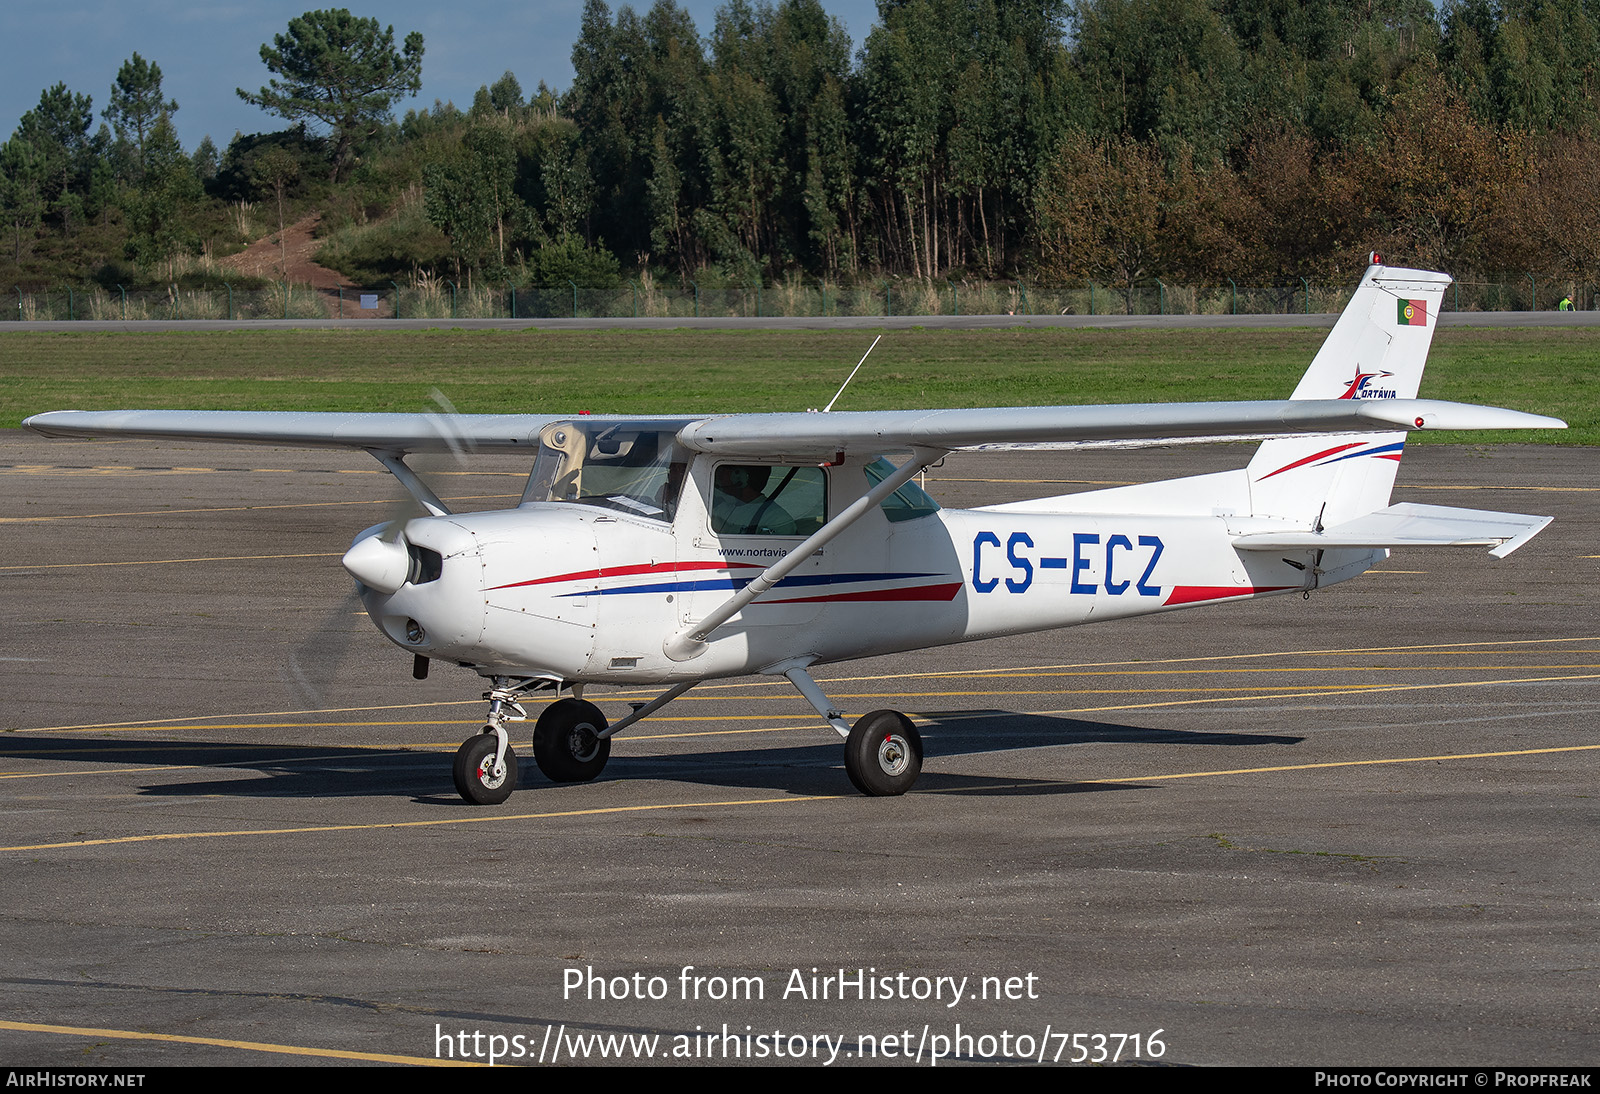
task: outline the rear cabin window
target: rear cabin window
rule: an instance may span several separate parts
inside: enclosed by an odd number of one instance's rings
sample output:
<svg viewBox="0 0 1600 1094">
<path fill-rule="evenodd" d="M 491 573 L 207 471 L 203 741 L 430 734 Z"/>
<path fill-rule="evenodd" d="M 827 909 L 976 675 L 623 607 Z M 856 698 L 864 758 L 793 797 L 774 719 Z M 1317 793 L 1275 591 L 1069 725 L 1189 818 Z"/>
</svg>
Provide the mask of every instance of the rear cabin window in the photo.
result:
<svg viewBox="0 0 1600 1094">
<path fill-rule="evenodd" d="M 932 498 L 913 482 L 907 482 L 882 502 L 880 507 L 890 522 L 902 522 L 928 516 L 939 511 L 940 507 Z M 895 471 L 895 467 L 889 460 L 880 457 L 864 467 L 870 489 L 881 483 Z"/>
</svg>

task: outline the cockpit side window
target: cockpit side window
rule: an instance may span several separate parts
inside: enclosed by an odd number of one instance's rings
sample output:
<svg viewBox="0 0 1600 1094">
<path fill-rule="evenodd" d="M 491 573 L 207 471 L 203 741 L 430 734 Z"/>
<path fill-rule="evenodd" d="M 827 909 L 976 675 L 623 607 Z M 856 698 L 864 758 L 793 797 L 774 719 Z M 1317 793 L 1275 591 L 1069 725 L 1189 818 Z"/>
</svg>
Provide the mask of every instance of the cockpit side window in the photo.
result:
<svg viewBox="0 0 1600 1094">
<path fill-rule="evenodd" d="M 913 482 L 907 482 L 882 502 L 880 507 L 889 521 L 896 523 L 920 518 L 938 512 L 940 508 L 938 503 Z M 880 457 L 864 467 L 870 488 L 877 485 L 893 474 L 895 467 L 887 459 Z"/>
<path fill-rule="evenodd" d="M 710 530 L 718 535 L 809 535 L 821 528 L 826 519 L 826 472 L 820 467 L 726 464 L 717 465 L 713 475 L 713 489 L 710 513 Z"/>
<path fill-rule="evenodd" d="M 520 503 L 524 506 L 549 501 L 575 502 L 613 509 L 649 519 L 672 521 L 691 454 L 676 443 L 676 430 L 659 428 L 649 422 L 595 422 L 557 422 L 542 432 L 539 452 Z"/>
</svg>

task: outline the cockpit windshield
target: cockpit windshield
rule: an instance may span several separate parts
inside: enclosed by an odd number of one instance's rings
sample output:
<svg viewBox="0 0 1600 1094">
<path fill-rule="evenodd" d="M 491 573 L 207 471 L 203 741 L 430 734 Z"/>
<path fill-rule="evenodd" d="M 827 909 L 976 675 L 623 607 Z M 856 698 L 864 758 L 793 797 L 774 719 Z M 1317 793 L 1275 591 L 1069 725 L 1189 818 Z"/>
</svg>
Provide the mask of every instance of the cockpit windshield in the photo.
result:
<svg viewBox="0 0 1600 1094">
<path fill-rule="evenodd" d="M 675 441 L 680 424 L 650 421 L 570 421 L 554 423 L 541 431 L 539 451 L 522 498 L 521 505 L 552 501 L 574 502 L 610 508 L 648 519 L 672 521 L 691 455 Z"/>
</svg>

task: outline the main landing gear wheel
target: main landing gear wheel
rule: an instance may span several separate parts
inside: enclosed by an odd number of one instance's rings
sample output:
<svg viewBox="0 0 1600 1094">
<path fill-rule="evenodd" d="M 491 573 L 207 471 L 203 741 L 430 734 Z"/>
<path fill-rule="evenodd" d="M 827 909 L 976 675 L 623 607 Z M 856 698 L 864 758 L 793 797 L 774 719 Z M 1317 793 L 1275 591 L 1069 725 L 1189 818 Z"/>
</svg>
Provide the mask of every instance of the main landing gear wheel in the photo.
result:
<svg viewBox="0 0 1600 1094">
<path fill-rule="evenodd" d="M 924 749 L 919 732 L 905 715 L 889 710 L 878 710 L 865 715 L 854 724 L 845 745 L 845 767 L 852 784 L 864 794 L 871 796 L 891 796 L 905 794 L 919 777 Z"/>
<path fill-rule="evenodd" d="M 593 703 L 568 697 L 551 704 L 539 715 L 533 737 L 534 755 L 540 770 L 554 782 L 569 783 L 590 781 L 599 775 L 609 759 L 610 740 L 599 736 L 609 725 L 600 710 Z"/>
<path fill-rule="evenodd" d="M 500 804 L 507 800 L 517 785 L 518 764 L 514 751 L 508 746 L 505 752 L 503 771 L 496 775 L 494 769 L 498 742 L 496 734 L 490 732 L 477 735 L 464 742 L 456 753 L 453 766 L 454 785 L 461 797 L 470 803 L 488 805 Z"/>
</svg>

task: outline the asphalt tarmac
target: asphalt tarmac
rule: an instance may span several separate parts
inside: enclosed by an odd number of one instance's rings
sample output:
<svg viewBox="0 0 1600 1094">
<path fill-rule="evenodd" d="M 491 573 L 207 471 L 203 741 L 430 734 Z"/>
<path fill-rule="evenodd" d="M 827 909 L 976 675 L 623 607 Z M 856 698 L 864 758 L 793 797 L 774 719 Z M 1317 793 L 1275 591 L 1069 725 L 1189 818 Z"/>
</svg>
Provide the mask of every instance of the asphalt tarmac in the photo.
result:
<svg viewBox="0 0 1600 1094">
<path fill-rule="evenodd" d="M 922 725 L 929 757 L 913 794 L 869 800 L 850 790 L 838 741 L 787 683 L 745 679 L 696 689 L 615 742 L 610 766 L 594 784 L 548 784 L 520 733 L 522 788 L 502 807 L 468 808 L 451 789 L 450 754 L 482 721 L 481 681 L 457 668 L 412 681 L 410 660 L 357 615 L 338 559 L 354 532 L 393 513 L 394 488 L 372 459 L 358 454 L 149 443 L 52 441 L 2 432 L 0 727 L 0 1062 L 18 1067 L 485 1061 L 833 1064 L 1031 1060 L 1037 1063 L 1593 1065 L 1600 1057 L 1600 955 L 1595 944 L 1600 623 L 1595 612 L 1600 450 L 1411 446 L 1395 499 L 1555 515 L 1554 525 L 1503 562 L 1478 549 L 1405 551 L 1359 580 L 1320 592 L 827 667 L 819 682 L 853 716 L 884 706 L 908 711 Z M 956 507 L 1241 466 L 1248 446 L 1139 452 L 956 456 L 930 475 L 929 491 Z M 511 504 L 527 468 L 500 458 L 433 468 L 438 493 L 463 509 Z M 591 693 L 615 718 L 629 692 Z"/>
</svg>

